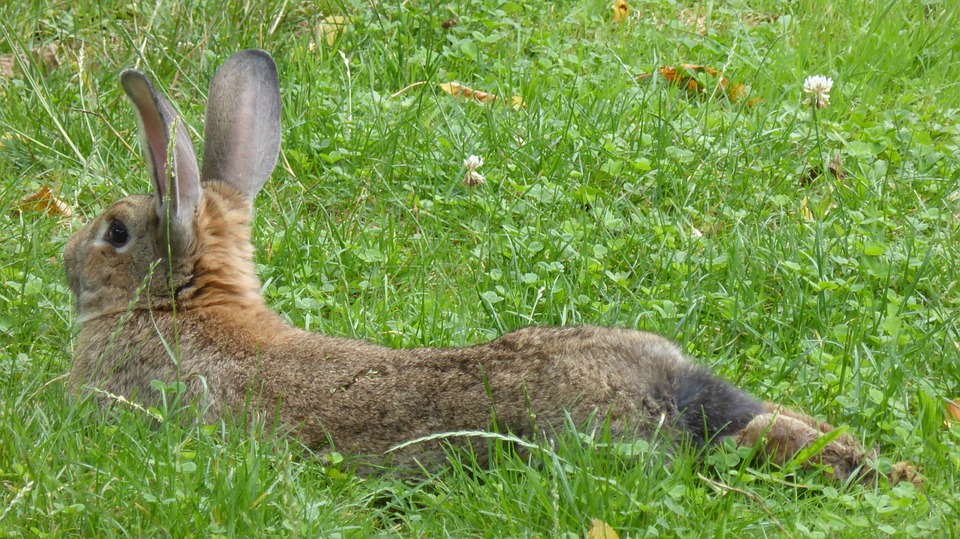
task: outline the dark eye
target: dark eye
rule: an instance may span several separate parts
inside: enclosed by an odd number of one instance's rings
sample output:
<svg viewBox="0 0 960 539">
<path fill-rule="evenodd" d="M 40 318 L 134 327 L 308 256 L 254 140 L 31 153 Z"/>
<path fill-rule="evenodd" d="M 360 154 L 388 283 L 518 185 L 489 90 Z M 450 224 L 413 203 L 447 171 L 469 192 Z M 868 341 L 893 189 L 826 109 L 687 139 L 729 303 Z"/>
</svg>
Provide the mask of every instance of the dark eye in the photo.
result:
<svg viewBox="0 0 960 539">
<path fill-rule="evenodd" d="M 106 237 L 107 241 L 115 247 L 122 247 L 128 242 L 128 231 L 125 225 L 119 220 L 111 221 L 107 230 Z"/>
</svg>

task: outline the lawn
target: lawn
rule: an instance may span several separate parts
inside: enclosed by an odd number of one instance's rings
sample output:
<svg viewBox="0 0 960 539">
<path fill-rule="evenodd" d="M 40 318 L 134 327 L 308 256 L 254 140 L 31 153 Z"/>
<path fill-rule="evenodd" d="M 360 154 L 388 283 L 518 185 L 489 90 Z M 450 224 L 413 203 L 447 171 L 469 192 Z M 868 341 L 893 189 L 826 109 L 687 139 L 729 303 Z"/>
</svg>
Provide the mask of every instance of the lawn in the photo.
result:
<svg viewBox="0 0 960 539">
<path fill-rule="evenodd" d="M 629 0 L 627 8 L 612 9 L 611 0 L 549 3 L 478 0 L 389 2 L 256 0 L 232 2 L 25 1 L 0 3 L 0 488 L 0 535 L 7 537 L 264 537 L 583 537 L 597 518 L 622 537 L 957 537 L 960 531 L 960 430 L 945 412 L 960 393 L 960 3 L 950 0 L 864 2 L 857 0 Z M 491 467 L 475 468 L 468 452 L 450 452 L 450 468 L 438 474 L 356 476 L 349 454 L 315 453 L 264 425 L 198 424 L 117 402 L 106 414 L 67 387 L 75 322 L 60 255 L 69 235 L 119 197 L 151 189 L 138 147 L 136 119 L 117 81 L 122 68 L 139 67 L 178 107 L 200 145 L 206 90 L 216 67 L 233 52 L 250 46 L 268 50 L 278 63 L 283 103 L 283 154 L 271 181 L 257 200 L 254 233 L 259 273 L 269 304 L 295 325 L 398 347 L 472 345 L 527 325 L 603 324 L 656 331 L 678 342 L 689 354 L 760 398 L 784 403 L 839 425 L 879 451 L 881 468 L 905 458 L 924 468 L 925 485 L 834 485 L 815 472 L 760 466 L 728 443 L 700 455 L 685 450 L 668 457 L 659 442 L 610 441 L 592 431 L 566 432 L 518 456 L 503 439 L 490 442 Z M 834 81 L 826 108 L 812 107 L 802 85 L 813 74 Z M 465 186 L 470 155 L 481 157 L 483 183 Z M 63 206 L 23 201 L 45 187 Z"/>
</svg>

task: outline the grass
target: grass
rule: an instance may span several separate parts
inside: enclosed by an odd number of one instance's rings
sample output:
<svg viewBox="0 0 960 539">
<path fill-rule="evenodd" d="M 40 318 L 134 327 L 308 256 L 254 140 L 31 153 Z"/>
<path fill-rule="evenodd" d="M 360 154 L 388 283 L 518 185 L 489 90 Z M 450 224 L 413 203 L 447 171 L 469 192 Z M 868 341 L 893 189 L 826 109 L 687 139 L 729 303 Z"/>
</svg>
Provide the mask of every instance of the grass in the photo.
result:
<svg viewBox="0 0 960 539">
<path fill-rule="evenodd" d="M 945 400 L 960 397 L 960 124 L 960 11 L 953 1 L 766 0 L 719 2 L 633 0 L 630 20 L 615 26 L 607 0 L 557 4 L 478 0 L 447 2 L 176 2 L 144 3 L 31 1 L 0 4 L 0 53 L 21 53 L 13 75 L 0 78 L 0 530 L 6 537 L 115 536 L 462 536 L 579 537 L 596 517 L 626 536 L 960 536 L 960 430 L 943 426 Z M 472 344 L 525 325 L 598 323 L 655 330 L 681 343 L 691 354 L 759 397 L 802 408 L 880 447 L 882 466 L 905 457 L 925 467 L 926 486 L 833 487 L 814 474 L 756 467 L 734 448 L 668 458 L 649 442 L 611 443 L 585 433 L 568 432 L 522 458 L 495 440 L 491 468 L 474 471 L 468 454 L 451 454 L 451 469 L 437 476 L 357 478 L 336 453 L 322 458 L 257 426 L 183 426 L 118 403 L 109 415 L 68 394 L 65 382 L 71 359 L 72 313 L 59 255 L 69 235 L 113 200 L 149 189 L 137 148 L 135 119 L 116 81 L 120 69 L 138 65 L 174 100 L 199 135 L 207 86 L 216 66 L 237 49 L 257 46 L 270 51 L 280 66 L 285 146 L 280 166 L 258 201 L 254 235 L 263 288 L 271 305 L 298 326 L 400 346 Z M 710 66 L 751 87 L 756 106 L 688 94 L 658 77 L 636 80 L 635 75 L 682 62 Z M 76 211 L 68 220 L 15 210 L 19 200 L 45 185 Z M 437 86 L 450 81 L 526 102 L 520 110 L 453 99 Z M 830 107 L 815 114 L 803 103 L 802 80 L 815 73 L 835 79 Z M 486 185 L 461 187 L 465 157 L 483 156 Z M 318 25 L 330 13 L 348 18 L 331 46 Z M 61 66 L 45 69 L 31 50 L 58 43 Z M 843 175 L 824 172 L 837 155 Z"/>
</svg>

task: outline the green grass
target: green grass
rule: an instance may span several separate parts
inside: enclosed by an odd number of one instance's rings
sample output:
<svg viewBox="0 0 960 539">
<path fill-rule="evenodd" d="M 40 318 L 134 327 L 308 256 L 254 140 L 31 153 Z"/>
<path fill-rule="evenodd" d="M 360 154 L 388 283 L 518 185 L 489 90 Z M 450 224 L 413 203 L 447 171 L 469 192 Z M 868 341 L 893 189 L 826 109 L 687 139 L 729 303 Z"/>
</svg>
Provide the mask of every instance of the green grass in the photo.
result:
<svg viewBox="0 0 960 539">
<path fill-rule="evenodd" d="M 633 0 L 630 22 L 613 25 L 609 0 L 572 3 L 460 0 L 453 2 L 237 2 L 145 3 L 29 1 L 0 4 L 0 52 L 24 55 L 13 76 L 0 78 L 0 533 L 10 537 L 111 536 L 452 536 L 581 537 L 594 517 L 610 523 L 622 537 L 778 536 L 782 525 L 793 537 L 960 536 L 960 428 L 943 428 L 944 400 L 960 397 L 960 124 L 960 9 L 955 1 L 764 0 L 720 2 Z M 334 455 L 318 459 L 291 439 L 272 436 L 259 427 L 159 425 L 137 409 L 120 405 L 107 415 L 66 392 L 74 323 L 59 255 L 67 238 L 108 203 L 149 188 L 136 142 L 136 121 L 116 81 L 120 69 L 137 65 L 165 90 L 199 134 L 207 86 L 215 68 L 235 50 L 256 46 L 271 51 L 279 66 L 284 110 L 284 156 L 258 203 L 254 236 L 265 293 L 271 305 L 298 326 L 400 346 L 472 344 L 525 325 L 598 323 L 654 330 L 676 340 L 701 361 L 759 397 L 800 407 L 880 447 L 882 464 L 906 458 L 924 467 L 928 481 L 922 493 L 908 485 L 834 488 L 815 474 L 755 467 L 732 447 L 668 458 L 654 444 L 616 444 L 572 431 L 523 458 L 494 442 L 491 469 L 472 470 L 469 455 L 451 454 L 452 469 L 437 476 L 358 478 Z M 716 67 L 764 101 L 753 107 L 689 95 L 658 78 L 635 80 L 635 75 L 682 62 Z M 77 213 L 66 221 L 15 211 L 18 200 L 47 185 Z M 436 86 L 452 80 L 503 96 L 523 96 L 523 110 L 456 101 Z M 801 81 L 815 73 L 835 79 L 830 106 L 814 115 L 802 100 Z M 464 158 L 481 155 L 487 184 L 473 190 L 461 186 Z M 315 29 L 330 13 L 348 17 L 347 30 L 329 47 Z M 28 52 L 48 43 L 59 43 L 61 66 L 48 71 Z M 814 174 L 838 154 L 843 176 Z"/>
</svg>

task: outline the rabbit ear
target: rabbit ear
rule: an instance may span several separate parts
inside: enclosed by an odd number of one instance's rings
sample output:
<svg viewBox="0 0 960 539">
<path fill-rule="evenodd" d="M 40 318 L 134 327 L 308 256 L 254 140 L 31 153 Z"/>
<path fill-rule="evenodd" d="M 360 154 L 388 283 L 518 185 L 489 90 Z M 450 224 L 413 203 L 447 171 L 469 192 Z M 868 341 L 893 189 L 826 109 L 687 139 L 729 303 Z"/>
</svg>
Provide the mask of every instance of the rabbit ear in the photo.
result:
<svg viewBox="0 0 960 539">
<path fill-rule="evenodd" d="M 168 102 L 156 91 L 144 75 L 138 71 L 129 69 L 121 73 L 121 84 L 136 108 L 140 122 L 141 144 L 157 193 L 156 211 L 162 222 L 167 224 L 174 252 L 181 252 L 189 246 L 194 237 L 193 218 L 201 196 L 200 177 L 196 156 L 185 125 Z"/>
<path fill-rule="evenodd" d="M 234 54 L 216 72 L 210 87 L 205 124 L 203 170 L 203 181 L 218 180 L 232 185 L 252 201 L 275 167 L 280 148 L 280 100 L 277 68 L 269 54 L 261 50 L 251 49 Z"/>
</svg>

